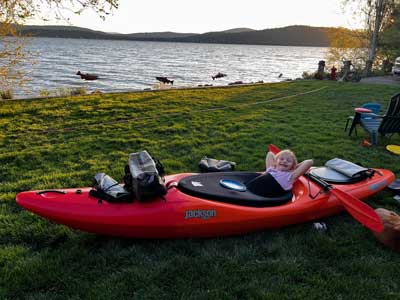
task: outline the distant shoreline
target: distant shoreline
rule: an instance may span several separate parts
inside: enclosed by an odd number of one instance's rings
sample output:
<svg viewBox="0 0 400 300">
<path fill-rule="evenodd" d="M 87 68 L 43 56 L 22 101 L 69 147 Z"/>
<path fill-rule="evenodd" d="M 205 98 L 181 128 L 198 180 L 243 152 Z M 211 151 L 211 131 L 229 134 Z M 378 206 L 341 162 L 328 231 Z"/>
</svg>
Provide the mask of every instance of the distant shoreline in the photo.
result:
<svg viewBox="0 0 400 300">
<path fill-rule="evenodd" d="M 254 45 L 289 46 L 324 47 L 330 47 L 329 33 L 336 28 L 322 27 L 315 27 L 299 25 L 271 29 L 259 30 L 255 30 L 247 28 L 240 28 L 217 32 L 209 32 L 201 34 L 189 33 L 161 32 L 137 33 L 130 34 L 108 33 L 100 31 L 91 30 L 86 28 L 70 26 L 46 26 L 26 25 L 21 28 L 21 32 L 36 37 L 62 38 L 120 40 L 139 41 L 173 42 L 190 43 L 232 44 Z"/>
<path fill-rule="evenodd" d="M 226 85 L 213 85 L 193 86 L 179 87 L 175 87 L 160 89 L 150 89 L 150 88 L 116 92 L 102 92 L 99 90 L 95 90 L 95 91 L 80 95 L 68 96 L 59 96 L 37 97 L 39 96 L 23 98 L 7 99 L 0 99 L 0 103 L 8 101 L 26 101 L 45 100 L 49 100 L 58 98 L 77 97 L 94 96 L 109 95 L 116 94 L 121 95 L 119 94 L 141 93 L 145 93 L 173 91 L 175 90 L 179 91 L 184 90 L 196 90 L 218 88 L 223 88 L 221 89 L 244 87 L 253 86 L 270 85 L 275 84 L 290 83 L 295 81 L 304 80 L 302 79 L 297 79 L 293 80 L 285 80 L 278 82 L 247 83 Z"/>
<path fill-rule="evenodd" d="M 68 37 L 60 37 L 36 36 L 32 36 L 28 38 L 37 38 L 60 39 L 84 40 L 109 41 L 116 41 L 133 42 L 166 43 L 171 43 L 194 44 L 203 44 L 220 45 L 251 46 L 262 46 L 285 47 L 302 47 L 307 48 L 305 47 L 314 48 L 329 48 L 329 46 L 299 45 L 292 45 L 270 44 L 255 44 L 233 43 L 222 43 L 200 42 L 189 42 L 181 41 L 159 40 L 145 40 L 119 39 L 97 38 L 90 38 Z"/>
<path fill-rule="evenodd" d="M 294 82 L 305 81 L 309 81 L 309 79 L 304 79 L 299 78 L 291 80 L 283 80 L 279 82 L 262 82 L 256 83 L 252 82 L 248 83 L 225 85 L 208 85 L 196 86 L 178 87 L 174 87 L 162 89 L 150 89 L 150 88 L 116 92 L 101 92 L 96 94 L 98 90 L 82 95 L 76 95 L 79 96 L 103 95 L 120 94 L 140 93 L 153 92 L 162 92 L 174 90 L 195 90 L 202 89 L 223 88 L 221 89 L 230 88 L 235 88 L 249 86 L 254 86 L 269 85 L 287 83 L 289 84 Z M 363 84 L 379 84 L 396 85 L 400 85 L 400 80 L 396 80 L 391 76 L 379 76 L 377 77 L 371 77 L 363 78 L 360 83 Z M 13 101 L 28 101 L 43 100 L 59 98 L 66 98 L 62 96 L 37 97 L 26 98 L 4 99 L 0 100 L 0 102 Z M 73 96 L 67 96 L 70 97 L 75 97 Z"/>
</svg>

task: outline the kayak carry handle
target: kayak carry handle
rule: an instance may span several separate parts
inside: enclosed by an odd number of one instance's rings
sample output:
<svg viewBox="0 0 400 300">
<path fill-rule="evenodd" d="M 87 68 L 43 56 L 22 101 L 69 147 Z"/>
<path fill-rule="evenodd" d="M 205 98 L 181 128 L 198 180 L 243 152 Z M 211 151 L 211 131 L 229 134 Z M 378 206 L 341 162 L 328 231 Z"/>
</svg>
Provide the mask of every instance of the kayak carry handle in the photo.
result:
<svg viewBox="0 0 400 300">
<path fill-rule="evenodd" d="M 62 190 L 43 190 L 36 193 L 39 195 L 43 195 L 42 194 L 53 192 L 51 193 L 67 194 L 68 193 Z"/>
</svg>

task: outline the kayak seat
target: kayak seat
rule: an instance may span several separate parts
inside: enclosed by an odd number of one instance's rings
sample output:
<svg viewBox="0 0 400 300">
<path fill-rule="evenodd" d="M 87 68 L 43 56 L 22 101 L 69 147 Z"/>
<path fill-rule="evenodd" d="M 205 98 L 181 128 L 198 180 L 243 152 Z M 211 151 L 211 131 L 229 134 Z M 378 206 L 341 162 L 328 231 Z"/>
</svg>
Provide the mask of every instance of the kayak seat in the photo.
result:
<svg viewBox="0 0 400 300">
<path fill-rule="evenodd" d="M 253 193 L 248 190 L 244 191 L 238 191 L 227 188 L 220 184 L 220 180 L 231 180 L 245 185 L 245 183 L 259 176 L 261 173 L 251 172 L 220 172 L 216 173 L 208 173 L 192 175 L 182 178 L 179 182 L 177 187 L 182 192 L 189 195 L 207 200 L 210 200 L 244 206 L 255 207 L 261 207 L 276 206 L 284 204 L 290 201 L 293 196 L 293 192 L 289 191 L 283 196 L 275 198 L 269 198 L 260 196 Z"/>
</svg>

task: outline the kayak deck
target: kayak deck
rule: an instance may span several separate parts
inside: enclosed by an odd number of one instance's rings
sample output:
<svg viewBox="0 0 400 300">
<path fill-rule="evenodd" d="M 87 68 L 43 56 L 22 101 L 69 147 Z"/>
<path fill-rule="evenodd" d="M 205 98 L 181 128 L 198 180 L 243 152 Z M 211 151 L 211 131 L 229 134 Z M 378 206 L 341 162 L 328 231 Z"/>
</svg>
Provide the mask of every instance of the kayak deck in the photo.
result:
<svg viewBox="0 0 400 300">
<path fill-rule="evenodd" d="M 190 195 L 200 198 L 205 199 L 224 202 L 242 206 L 259 207 L 277 206 L 288 202 L 293 198 L 293 193 L 290 191 L 280 197 L 269 198 L 257 195 L 245 188 L 239 191 L 222 186 L 220 181 L 229 180 L 234 183 L 237 183 L 245 187 L 246 183 L 259 176 L 261 173 L 251 172 L 222 172 L 220 173 L 209 173 L 197 174 L 185 177 L 180 180 L 178 184 L 178 189 L 184 193 Z M 265 187 L 266 190 L 269 187 Z"/>
</svg>

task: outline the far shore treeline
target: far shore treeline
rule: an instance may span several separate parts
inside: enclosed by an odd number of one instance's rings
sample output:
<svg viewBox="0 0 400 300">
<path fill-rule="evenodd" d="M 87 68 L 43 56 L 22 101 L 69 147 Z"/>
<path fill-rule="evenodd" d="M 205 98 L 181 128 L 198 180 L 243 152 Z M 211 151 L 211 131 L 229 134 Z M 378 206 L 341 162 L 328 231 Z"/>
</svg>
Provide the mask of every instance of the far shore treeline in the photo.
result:
<svg viewBox="0 0 400 300">
<path fill-rule="evenodd" d="M 206 43 L 233 44 L 275 45 L 292 46 L 305 46 L 326 47 L 330 47 L 330 33 L 336 30 L 343 30 L 343 28 L 316 27 L 295 25 L 281 28 L 268 29 L 262 30 L 255 30 L 247 28 L 237 28 L 224 31 L 202 33 L 204 34 L 186 33 L 164 32 L 134 33 L 130 34 L 109 33 L 91 30 L 86 28 L 70 26 L 23 26 L 21 30 L 23 34 L 28 34 L 34 37 L 69 38 L 100 39 L 123 40 L 148 41 L 177 42 Z"/>
</svg>

